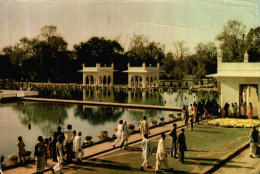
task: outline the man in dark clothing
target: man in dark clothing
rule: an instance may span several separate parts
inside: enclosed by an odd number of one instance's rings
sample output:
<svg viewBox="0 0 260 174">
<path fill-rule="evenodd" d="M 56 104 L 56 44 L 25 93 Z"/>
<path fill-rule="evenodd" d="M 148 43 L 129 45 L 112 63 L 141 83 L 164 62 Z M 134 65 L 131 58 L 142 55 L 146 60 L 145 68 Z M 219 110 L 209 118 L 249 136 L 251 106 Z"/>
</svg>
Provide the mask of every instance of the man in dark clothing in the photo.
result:
<svg viewBox="0 0 260 174">
<path fill-rule="evenodd" d="M 177 158 L 176 153 L 177 155 L 177 144 L 176 143 L 177 139 L 176 128 L 177 126 L 174 122 L 173 127 L 173 128 L 169 134 L 172 138 L 171 151 L 171 157 Z"/>
<path fill-rule="evenodd" d="M 228 117 L 228 110 L 230 105 L 227 103 L 226 103 L 224 107 L 225 113 L 225 117 Z"/>
<path fill-rule="evenodd" d="M 257 149 L 259 140 L 258 139 L 258 131 L 257 131 L 255 126 L 252 126 L 252 130 L 251 128 L 249 139 L 250 143 L 250 149 L 251 153 L 250 157 L 252 157 L 256 156 Z"/>
<path fill-rule="evenodd" d="M 63 137 L 64 140 L 65 136 L 64 138 L 64 133 L 61 132 L 61 127 L 59 126 L 58 125 L 57 130 L 58 131 L 54 132 L 54 134 L 52 146 L 53 151 L 52 155 L 53 157 L 53 161 L 57 162 L 56 145 L 56 144 L 58 141 L 58 136 L 59 136 Z"/>
<path fill-rule="evenodd" d="M 185 140 L 184 129 L 181 129 L 181 133 L 179 135 L 177 139 L 177 146 L 179 150 L 179 161 L 182 163 L 184 163 L 184 151 L 188 149 L 187 148 Z"/>
</svg>

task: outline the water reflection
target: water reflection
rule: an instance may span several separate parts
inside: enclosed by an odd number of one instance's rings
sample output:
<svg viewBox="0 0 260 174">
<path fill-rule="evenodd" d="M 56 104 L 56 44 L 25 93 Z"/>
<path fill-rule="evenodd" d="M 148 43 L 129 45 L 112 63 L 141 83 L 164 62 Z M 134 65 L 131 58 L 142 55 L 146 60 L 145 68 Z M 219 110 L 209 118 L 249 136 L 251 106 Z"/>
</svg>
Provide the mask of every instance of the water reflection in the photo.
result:
<svg viewBox="0 0 260 174">
<path fill-rule="evenodd" d="M 87 106 L 77 105 L 77 107 L 75 107 L 74 114 L 75 117 L 78 117 L 84 120 L 84 119 L 89 121 L 88 122 L 92 125 L 103 125 L 107 122 L 114 122 L 118 120 L 122 115 L 124 111 L 123 112 L 121 108 L 113 107 L 105 107 L 91 106 Z"/>
<path fill-rule="evenodd" d="M 34 126 L 39 127 L 41 131 L 44 136 L 51 136 L 56 129 L 59 124 L 59 119 L 60 121 L 60 125 L 64 125 L 64 120 L 68 118 L 67 110 L 64 106 L 56 104 L 45 104 L 45 105 L 37 103 L 32 103 L 23 102 L 25 103 L 18 102 L 16 107 L 13 107 L 14 110 L 20 111 L 18 115 L 18 117 L 21 122 L 21 124 L 26 125 L 31 124 L 32 130 Z"/>
</svg>

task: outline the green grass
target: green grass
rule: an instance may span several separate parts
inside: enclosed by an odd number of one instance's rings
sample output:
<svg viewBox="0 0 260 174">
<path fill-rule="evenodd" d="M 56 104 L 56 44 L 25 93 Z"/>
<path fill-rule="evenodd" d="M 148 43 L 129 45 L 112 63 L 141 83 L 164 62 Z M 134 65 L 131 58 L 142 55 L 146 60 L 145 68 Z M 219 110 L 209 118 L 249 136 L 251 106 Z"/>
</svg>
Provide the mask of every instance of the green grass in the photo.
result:
<svg viewBox="0 0 260 174">
<path fill-rule="evenodd" d="M 212 166 L 214 161 L 218 161 L 219 158 L 225 155 L 235 148 L 248 141 L 248 137 L 250 129 L 244 128 L 226 128 L 206 125 L 195 125 L 193 132 L 187 129 L 186 130 L 185 134 L 186 136 L 186 141 L 188 150 L 185 154 L 185 164 L 178 163 L 178 159 L 171 158 L 169 154 L 168 160 L 170 167 L 173 167 L 175 173 L 199 173 L 203 169 L 208 166 Z M 142 162 L 141 156 L 142 152 L 139 144 L 138 145 L 132 146 L 127 150 L 122 150 L 109 154 L 105 156 L 101 159 L 89 160 L 78 168 L 72 169 L 77 173 L 104 173 L 108 174 L 121 173 L 143 173 L 140 169 Z M 150 165 L 155 167 L 155 156 L 159 137 L 152 140 L 153 154 L 150 158 Z M 170 152 L 170 139 L 167 133 L 166 145 L 168 150 L 168 155 Z M 150 170 L 146 169 L 147 173 L 151 173 L 155 171 L 151 169 Z M 161 165 L 162 169 L 165 167 Z"/>
</svg>

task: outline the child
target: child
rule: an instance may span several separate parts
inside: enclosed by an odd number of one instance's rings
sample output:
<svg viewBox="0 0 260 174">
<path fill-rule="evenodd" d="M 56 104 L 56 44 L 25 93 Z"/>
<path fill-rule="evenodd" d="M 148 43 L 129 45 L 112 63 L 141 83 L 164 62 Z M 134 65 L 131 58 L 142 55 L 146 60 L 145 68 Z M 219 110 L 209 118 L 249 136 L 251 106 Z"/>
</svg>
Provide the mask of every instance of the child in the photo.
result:
<svg viewBox="0 0 260 174">
<path fill-rule="evenodd" d="M 17 146 L 17 150 L 19 163 L 22 162 L 22 157 L 24 162 L 26 161 L 25 154 L 25 147 L 24 149 L 25 145 L 23 141 L 21 136 L 19 136 L 18 139 Z"/>
</svg>

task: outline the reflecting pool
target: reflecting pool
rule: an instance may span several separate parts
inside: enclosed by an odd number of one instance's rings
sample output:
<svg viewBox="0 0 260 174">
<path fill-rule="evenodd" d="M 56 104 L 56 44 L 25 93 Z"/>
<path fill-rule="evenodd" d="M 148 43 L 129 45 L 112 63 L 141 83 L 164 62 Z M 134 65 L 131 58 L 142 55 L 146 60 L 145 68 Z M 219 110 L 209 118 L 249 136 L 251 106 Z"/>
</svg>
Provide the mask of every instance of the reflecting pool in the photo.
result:
<svg viewBox="0 0 260 174">
<path fill-rule="evenodd" d="M 101 130 L 107 130 L 110 137 L 116 132 L 112 129 L 118 125 L 118 120 L 126 120 L 129 122 L 133 122 L 137 130 L 138 128 L 138 123 L 142 118 L 143 114 L 149 117 L 155 117 L 159 121 L 159 116 L 164 116 L 166 121 L 168 120 L 168 115 L 171 111 L 154 110 L 146 109 L 136 109 L 113 107 L 103 107 L 95 106 L 77 105 L 55 104 L 50 103 L 28 102 L 18 102 L 16 103 L 12 103 L 0 104 L 0 117 L 1 121 L 0 128 L 1 129 L 0 134 L 1 139 L 0 144 L 0 153 L 5 155 L 5 161 L 7 161 L 8 155 L 12 153 L 16 153 L 16 144 L 18 136 L 22 136 L 27 149 L 29 149 L 33 152 L 38 136 L 41 135 L 44 137 L 50 137 L 59 125 L 65 128 L 67 124 L 72 124 L 74 130 L 82 132 L 82 140 L 87 135 L 92 136 L 94 141 L 98 141 L 97 136 Z M 217 99 L 215 94 L 198 94 L 194 93 L 190 94 L 184 93 L 179 94 L 175 93 L 171 94 L 166 92 L 161 94 L 157 93 L 150 94 L 152 93 L 142 92 L 144 93 L 127 93 L 123 94 L 111 93 L 109 97 L 108 94 L 93 94 L 89 96 L 85 96 L 83 100 L 94 101 L 99 101 L 142 104 L 152 104 L 164 106 L 180 107 L 184 104 L 187 105 L 197 101 L 201 98 L 205 99 L 212 98 Z M 28 129 L 29 122 L 31 125 L 31 129 Z"/>
</svg>

